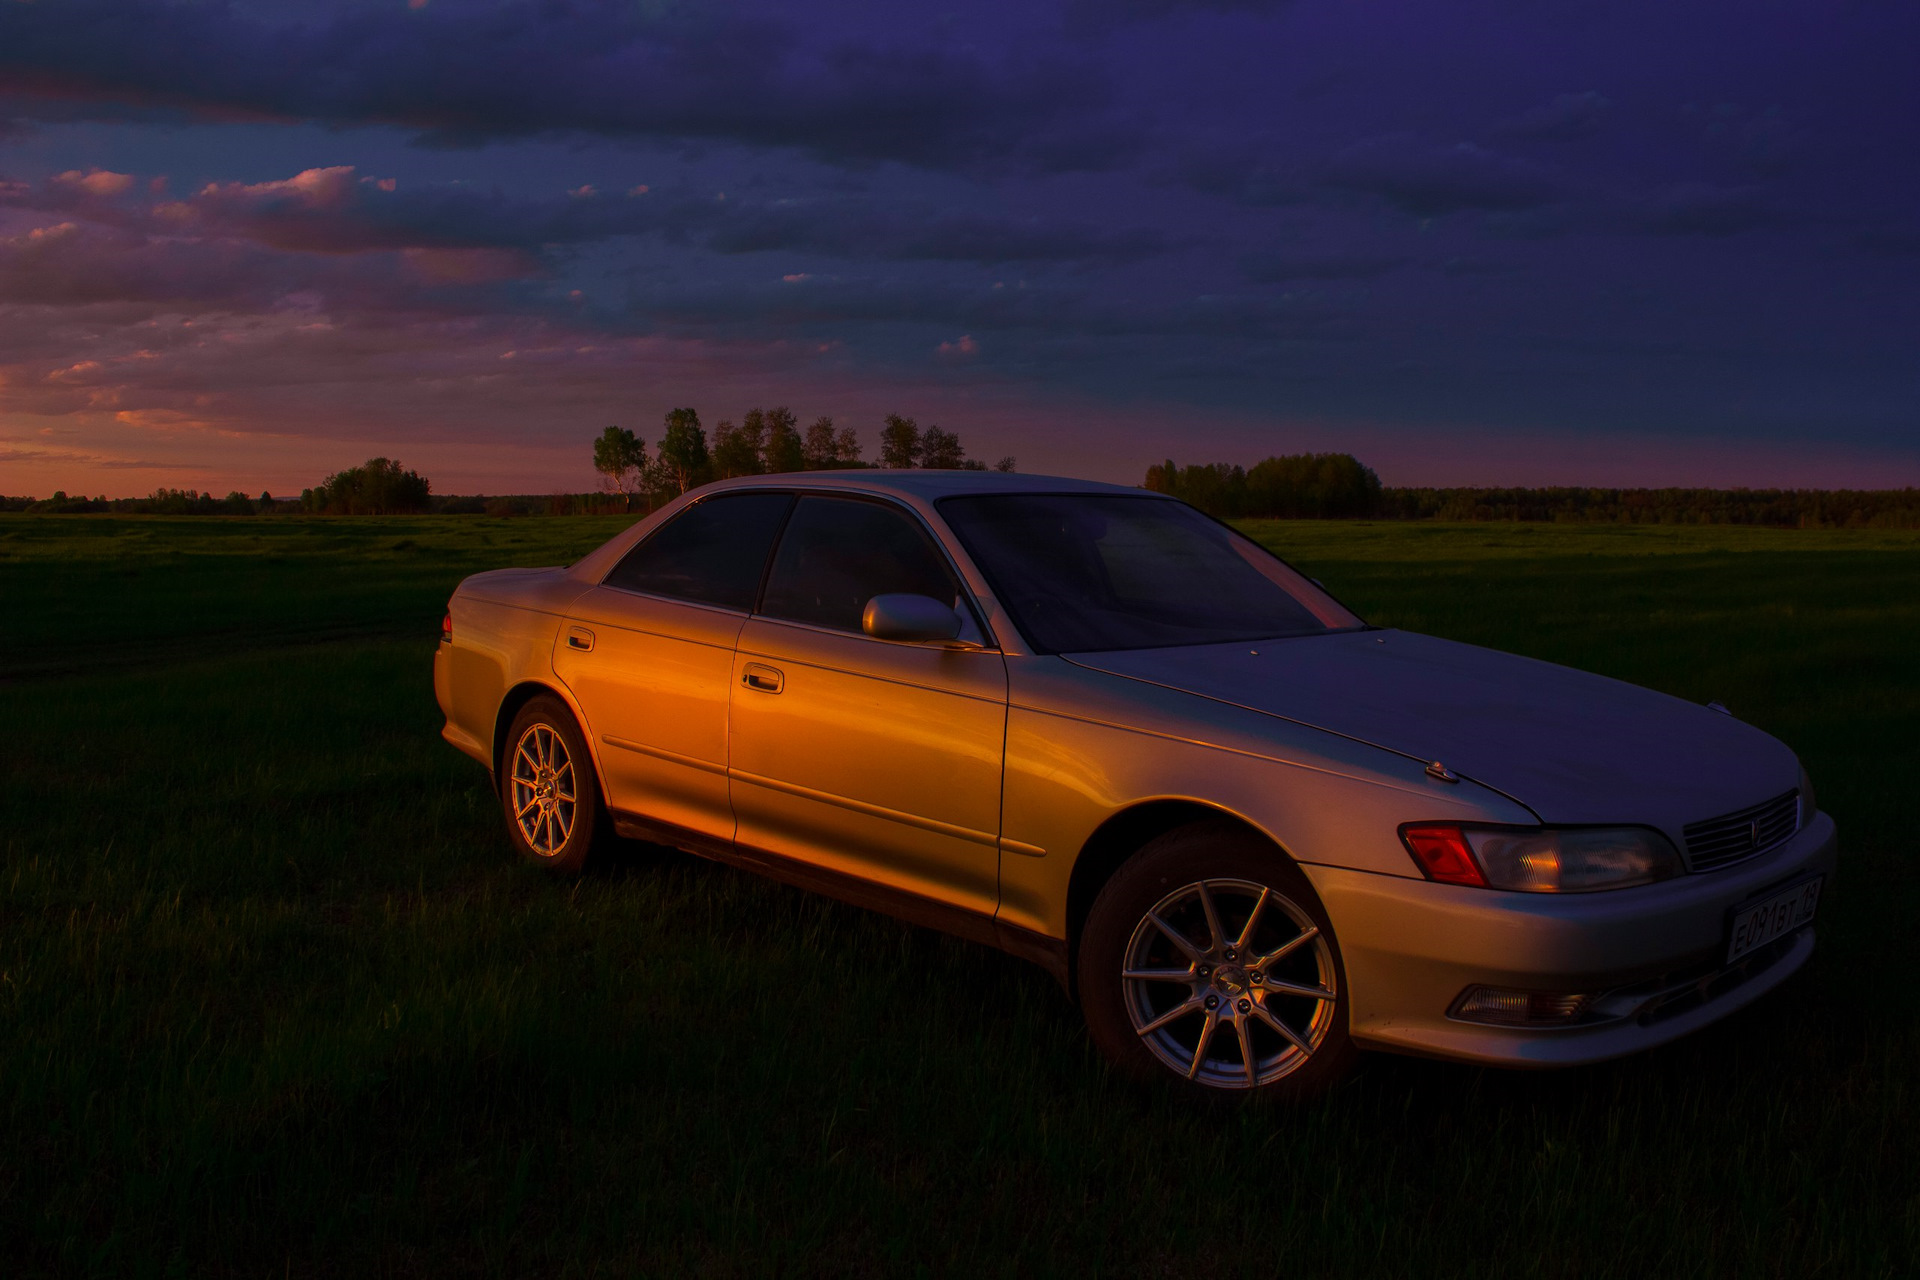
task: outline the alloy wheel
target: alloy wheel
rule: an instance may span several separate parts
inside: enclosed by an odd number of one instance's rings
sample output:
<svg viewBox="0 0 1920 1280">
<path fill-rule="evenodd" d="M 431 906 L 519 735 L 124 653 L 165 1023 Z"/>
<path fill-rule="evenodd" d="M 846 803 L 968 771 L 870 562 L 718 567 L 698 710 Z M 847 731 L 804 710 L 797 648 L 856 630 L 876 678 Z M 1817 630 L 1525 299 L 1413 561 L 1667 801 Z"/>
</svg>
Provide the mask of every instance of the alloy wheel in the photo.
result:
<svg viewBox="0 0 1920 1280">
<path fill-rule="evenodd" d="M 1146 1048 L 1164 1065 L 1196 1083 L 1223 1089 L 1254 1089 L 1297 1071 L 1324 1045 L 1337 1013 L 1337 976 L 1331 945 L 1309 914 L 1278 890 L 1249 880 L 1220 878 L 1192 882 L 1166 895 L 1138 921 L 1123 955 L 1122 990 L 1126 1012 Z"/>
<path fill-rule="evenodd" d="M 528 727 L 515 746 L 511 776 L 511 800 L 514 819 L 529 848 L 543 857 L 555 857 L 566 845 L 572 833 L 578 807 L 575 765 L 560 734 L 548 724 L 536 723 Z"/>
</svg>

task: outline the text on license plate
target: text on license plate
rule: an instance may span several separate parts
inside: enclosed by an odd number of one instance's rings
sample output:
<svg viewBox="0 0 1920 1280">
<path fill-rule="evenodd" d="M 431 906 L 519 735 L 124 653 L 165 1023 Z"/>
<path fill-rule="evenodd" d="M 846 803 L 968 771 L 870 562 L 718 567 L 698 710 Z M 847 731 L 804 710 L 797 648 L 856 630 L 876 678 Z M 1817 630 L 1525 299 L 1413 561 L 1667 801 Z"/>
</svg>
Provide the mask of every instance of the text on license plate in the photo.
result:
<svg viewBox="0 0 1920 1280">
<path fill-rule="evenodd" d="M 1733 918 L 1731 940 L 1727 957 L 1728 963 L 1796 929 L 1814 916 L 1820 891 L 1824 877 L 1816 877 L 1751 906 L 1737 909 Z"/>
</svg>

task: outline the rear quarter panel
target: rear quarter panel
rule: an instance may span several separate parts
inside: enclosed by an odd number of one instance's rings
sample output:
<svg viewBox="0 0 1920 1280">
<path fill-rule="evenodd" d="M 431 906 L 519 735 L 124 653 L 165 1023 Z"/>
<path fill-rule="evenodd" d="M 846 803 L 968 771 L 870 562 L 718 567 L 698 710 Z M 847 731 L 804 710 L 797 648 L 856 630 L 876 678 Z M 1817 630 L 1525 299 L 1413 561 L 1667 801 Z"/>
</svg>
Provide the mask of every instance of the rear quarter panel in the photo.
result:
<svg viewBox="0 0 1920 1280">
<path fill-rule="evenodd" d="M 509 691 L 527 681 L 542 684 L 565 696 L 552 668 L 553 647 L 567 607 L 585 587 L 563 569 L 497 570 L 467 578 L 456 591 L 448 606 L 453 620 L 453 642 L 442 646 L 436 657 L 435 687 L 447 722 L 442 737 L 491 768 L 494 731 L 502 702 Z"/>
</svg>

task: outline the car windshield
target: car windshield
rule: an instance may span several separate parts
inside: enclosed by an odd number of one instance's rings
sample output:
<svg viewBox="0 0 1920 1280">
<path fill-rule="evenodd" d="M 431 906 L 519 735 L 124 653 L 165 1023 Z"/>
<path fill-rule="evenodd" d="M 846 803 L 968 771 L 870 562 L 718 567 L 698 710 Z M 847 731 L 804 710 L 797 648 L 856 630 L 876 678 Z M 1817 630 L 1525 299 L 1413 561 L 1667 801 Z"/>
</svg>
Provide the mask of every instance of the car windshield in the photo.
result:
<svg viewBox="0 0 1920 1280">
<path fill-rule="evenodd" d="M 1363 626 L 1362 621 L 1307 579 L 1260 546 L 1180 502 L 1160 497 L 1094 494 L 1010 495 L 943 498 L 939 510 L 991 583 L 1023 634 L 1043 652 L 1082 652 L 1208 644 L 1317 634 Z"/>
</svg>

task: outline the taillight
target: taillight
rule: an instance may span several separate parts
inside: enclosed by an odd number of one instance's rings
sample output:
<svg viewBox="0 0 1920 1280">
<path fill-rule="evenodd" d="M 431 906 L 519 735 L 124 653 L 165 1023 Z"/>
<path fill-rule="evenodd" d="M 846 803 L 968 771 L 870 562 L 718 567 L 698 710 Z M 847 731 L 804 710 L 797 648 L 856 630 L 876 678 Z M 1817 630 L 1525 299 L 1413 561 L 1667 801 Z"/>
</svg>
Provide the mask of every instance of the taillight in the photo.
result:
<svg viewBox="0 0 1920 1280">
<path fill-rule="evenodd" d="M 1462 830 L 1453 825 L 1408 825 L 1401 828 L 1402 840 L 1427 878 L 1438 882 L 1485 887 L 1487 882 Z"/>
<path fill-rule="evenodd" d="M 453 621 L 450 611 L 444 615 L 441 630 L 441 642 L 446 643 L 451 643 L 453 636 Z"/>
</svg>

